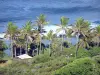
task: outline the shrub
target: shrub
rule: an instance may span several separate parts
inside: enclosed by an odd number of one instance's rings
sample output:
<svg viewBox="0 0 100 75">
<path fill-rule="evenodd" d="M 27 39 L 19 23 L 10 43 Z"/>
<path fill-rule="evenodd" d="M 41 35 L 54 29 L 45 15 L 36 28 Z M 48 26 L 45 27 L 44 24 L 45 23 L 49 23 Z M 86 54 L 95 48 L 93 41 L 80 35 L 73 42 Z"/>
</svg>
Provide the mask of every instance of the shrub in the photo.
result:
<svg viewBox="0 0 100 75">
<path fill-rule="evenodd" d="M 81 47 L 78 51 L 78 56 L 76 57 L 81 58 L 86 57 L 90 57 L 90 55 L 89 51 L 82 48 Z"/>
<path fill-rule="evenodd" d="M 93 49 L 92 47 L 90 51 L 89 49 L 89 52 L 91 56 L 92 57 L 100 54 L 100 47 L 93 47 Z"/>
<path fill-rule="evenodd" d="M 98 75 L 98 72 L 97 74 L 96 69 L 94 65 L 94 61 L 89 58 L 80 58 L 82 59 L 78 59 L 71 63 L 66 66 L 65 66 L 60 69 L 56 71 L 54 75 Z"/>
<path fill-rule="evenodd" d="M 50 60 L 50 58 L 49 54 L 42 54 L 38 56 L 37 56 L 30 60 L 34 63 L 32 64 L 37 63 L 42 63 L 46 62 Z"/>
<path fill-rule="evenodd" d="M 100 55 L 96 55 L 98 56 L 95 56 L 91 59 L 95 60 L 96 64 L 94 65 L 97 66 L 98 70 L 97 68 L 98 75 L 100 75 Z"/>
<path fill-rule="evenodd" d="M 100 63 L 100 55 L 96 55 L 98 56 L 94 56 L 93 58 L 99 65 Z"/>
<path fill-rule="evenodd" d="M 8 65 L 5 67 L 0 67 L 0 71 L 2 74 L 3 75 L 32 75 L 31 70 L 30 72 L 30 68 L 29 68 L 23 64 L 19 63 L 17 63 L 13 62 L 13 63 Z"/>
</svg>

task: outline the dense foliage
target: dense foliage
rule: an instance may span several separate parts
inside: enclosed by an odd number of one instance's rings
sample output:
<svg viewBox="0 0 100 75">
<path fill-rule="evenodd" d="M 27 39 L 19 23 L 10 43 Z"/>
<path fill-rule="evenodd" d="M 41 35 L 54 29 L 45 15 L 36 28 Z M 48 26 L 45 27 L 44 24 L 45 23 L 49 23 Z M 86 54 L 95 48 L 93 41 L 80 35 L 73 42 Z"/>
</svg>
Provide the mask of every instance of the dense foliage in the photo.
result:
<svg viewBox="0 0 100 75">
<path fill-rule="evenodd" d="M 18 74 L 25 75 L 30 75 L 28 74 L 33 75 L 95 75 L 93 74 L 98 75 L 100 74 L 100 59 L 99 55 L 97 56 L 91 56 L 91 54 L 90 50 L 88 51 L 83 49 L 79 49 L 79 56 L 76 60 L 75 55 L 75 47 L 71 47 L 73 48 L 64 48 L 64 50 L 62 51 L 59 50 L 54 53 L 53 52 L 51 58 L 49 55 L 49 49 L 43 54 L 41 54 L 32 58 L 32 59 L 21 60 L 19 59 L 14 59 L 13 58 L 12 63 L 8 64 L 7 63 L 5 67 L 1 67 L 0 69 L 0 73 L 2 73 L 2 75 L 20 75 Z M 97 49 L 99 49 L 98 47 Z M 98 53 L 100 53 L 99 51 Z M 71 54 L 72 52 L 72 56 Z M 94 54 L 96 54 L 95 52 Z"/>
<path fill-rule="evenodd" d="M 11 42 L 12 59 L 6 59 L 9 60 L 5 63 L 1 63 L 0 66 L 0 75 L 100 75 L 100 26 L 95 27 L 97 28 L 91 29 L 90 24 L 90 23 L 82 18 L 77 19 L 75 23 L 72 27 L 73 28 L 68 28 L 68 24 L 69 18 L 64 17 L 64 16 L 60 18 L 61 24 L 59 25 L 58 23 L 57 26 L 59 26 L 59 27 L 56 32 L 64 31 L 64 34 L 62 34 L 59 36 L 56 35 L 52 30 L 46 35 L 41 36 L 43 35 L 41 34 L 45 32 L 43 29 L 44 25 L 47 25 L 48 23 L 45 15 L 41 14 L 33 24 L 31 21 L 28 21 L 25 26 L 22 27 L 24 28 L 19 29 L 16 25 L 11 22 L 8 24 L 6 36 L 10 38 Z M 15 57 L 25 53 L 30 55 L 34 57 L 30 59 L 24 59 L 22 60 Z M 76 37 L 77 43 L 74 45 L 73 45 L 65 39 L 69 37 Z M 50 41 L 51 42 L 47 45 L 42 44 L 42 39 L 46 39 Z M 0 41 L 0 49 L 5 49 L 5 45 L 4 45 L 3 41 Z M 37 28 L 36 30 L 33 26 L 34 24 Z M 16 52 L 19 51 L 18 53 Z M 24 53 L 23 52 L 24 50 Z"/>
</svg>

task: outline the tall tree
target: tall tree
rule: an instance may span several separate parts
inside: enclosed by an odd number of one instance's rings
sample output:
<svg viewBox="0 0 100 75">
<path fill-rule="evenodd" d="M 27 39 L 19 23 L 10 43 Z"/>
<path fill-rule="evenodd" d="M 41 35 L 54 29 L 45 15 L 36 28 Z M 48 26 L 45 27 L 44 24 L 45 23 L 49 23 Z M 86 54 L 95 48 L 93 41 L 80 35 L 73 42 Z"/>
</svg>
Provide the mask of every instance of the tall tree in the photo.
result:
<svg viewBox="0 0 100 75">
<path fill-rule="evenodd" d="M 19 53 L 21 56 L 22 52 L 22 48 L 25 48 L 25 42 L 26 44 L 25 40 L 26 41 L 23 37 L 19 36 L 17 40 L 16 38 L 15 45 L 17 48 L 20 48 L 20 53 Z"/>
<path fill-rule="evenodd" d="M 13 59 L 13 41 L 15 36 L 17 32 L 18 27 L 14 24 L 11 22 L 9 22 L 7 28 L 7 35 L 10 35 L 11 45 L 11 53 Z"/>
<path fill-rule="evenodd" d="M 27 50 L 28 52 L 28 48 L 29 38 L 28 40 L 29 36 L 31 36 L 33 26 L 32 28 L 32 23 L 33 22 L 29 21 L 24 25 L 26 26 L 23 26 L 22 33 L 24 35 L 26 42 L 26 46 L 25 51 L 26 49 L 26 54 L 28 54 L 28 53 Z"/>
<path fill-rule="evenodd" d="M 100 26 L 99 24 L 96 28 L 96 32 L 97 36 L 96 35 L 97 39 L 97 46 L 99 46 L 100 40 Z"/>
<path fill-rule="evenodd" d="M 50 40 L 49 49 L 49 54 L 51 57 L 51 47 L 53 36 L 53 32 L 54 31 L 50 30 L 47 35 L 47 39 Z"/>
<path fill-rule="evenodd" d="M 73 29 L 75 33 L 77 40 L 76 51 L 75 55 L 76 53 L 75 57 L 77 57 L 78 53 L 78 48 L 79 50 L 80 44 L 82 45 L 80 46 L 88 46 L 87 40 L 87 36 L 86 35 L 89 30 L 90 24 L 87 20 L 86 22 L 83 18 L 78 18 Z M 85 45 L 83 45 L 83 44 L 84 44 Z M 80 43 L 80 42 L 81 42 L 81 43 Z"/>
<path fill-rule="evenodd" d="M 67 18 L 63 16 L 62 16 L 60 20 L 61 24 L 58 26 L 61 27 L 57 29 L 57 32 L 63 31 L 63 33 L 66 32 L 67 34 L 67 27 L 69 19 L 70 18 Z M 63 44 L 64 38 L 62 33 L 62 38 L 61 47 L 61 51 L 63 51 Z"/>
<path fill-rule="evenodd" d="M 40 52 L 42 47 L 41 47 L 42 35 L 42 31 L 43 33 L 42 29 L 44 26 L 45 25 L 49 24 L 48 23 L 46 19 L 46 16 L 42 14 L 38 17 L 37 16 L 36 25 L 38 26 L 38 30 L 40 35 Z"/>
</svg>

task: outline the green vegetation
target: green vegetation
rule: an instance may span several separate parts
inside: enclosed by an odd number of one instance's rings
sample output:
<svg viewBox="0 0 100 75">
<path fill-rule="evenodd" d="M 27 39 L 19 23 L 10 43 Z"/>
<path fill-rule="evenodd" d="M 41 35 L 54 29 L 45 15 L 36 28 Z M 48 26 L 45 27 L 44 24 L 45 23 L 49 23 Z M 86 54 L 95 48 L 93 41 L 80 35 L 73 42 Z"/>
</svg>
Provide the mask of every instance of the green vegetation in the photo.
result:
<svg viewBox="0 0 100 75">
<path fill-rule="evenodd" d="M 6 38 L 8 35 L 11 41 L 11 42 L 12 60 L 11 58 L 7 58 L 8 61 L 0 63 L 0 75 L 100 75 L 100 26 L 95 27 L 97 28 L 91 29 L 90 27 L 90 23 L 82 18 L 77 19 L 75 23 L 72 27 L 73 28 L 68 28 L 68 24 L 69 18 L 63 17 L 60 18 L 61 23 L 59 26 L 58 24 L 56 25 L 61 27 L 58 30 L 57 28 L 57 33 L 62 30 L 66 33 L 63 35 L 60 36 L 62 37 L 57 37 L 57 35 L 52 32 L 54 31 L 49 31 L 47 35 L 42 37 L 41 34 L 43 31 L 43 27 L 48 24 L 47 19 L 46 21 L 46 16 L 42 14 L 42 15 L 39 16 L 34 24 L 30 21 L 27 22 L 23 28 L 19 29 L 16 25 L 11 22 L 8 25 L 7 29 L 7 33 Z M 34 52 L 32 52 L 33 58 L 29 59 L 17 59 L 16 56 L 17 55 L 16 50 L 18 50 L 20 51 L 19 55 L 23 54 L 22 53 L 22 50 L 25 50 L 25 53 L 29 54 L 29 51 L 34 50 Z M 67 38 L 69 37 L 76 37 L 77 39 L 77 43 L 74 45 L 73 45 L 63 38 Z M 42 43 L 42 39 L 47 39 L 51 41 L 51 42 L 48 47 L 43 47 Z M 3 41 L 0 41 L 0 51 L 2 51 L 3 52 L 6 48 L 6 46 Z M 36 25 L 38 29 L 33 29 L 33 25 Z M 35 50 L 31 46 L 31 45 L 35 47 L 36 47 Z M 4 60 L 3 58 L 2 60 Z"/>
<path fill-rule="evenodd" d="M 43 53 L 45 54 L 41 54 L 37 56 L 35 56 L 31 59 L 19 60 L 21 59 L 15 60 L 17 59 L 12 60 L 12 63 L 0 68 L 0 73 L 2 73 L 2 75 L 14 75 L 12 74 L 17 75 L 21 74 L 24 75 L 41 75 L 39 74 L 44 75 L 81 75 L 79 74 L 84 75 L 99 75 L 100 73 L 100 68 L 99 70 L 100 64 L 100 59 L 99 55 L 91 57 L 91 55 L 90 51 L 87 51 L 83 49 L 79 49 L 78 55 L 80 56 L 76 59 L 75 56 L 75 47 L 70 47 L 72 48 L 68 48 L 66 49 L 65 47 L 63 51 L 56 51 L 56 53 L 52 53 L 52 55 L 50 58 L 49 53 L 49 48 L 48 50 Z M 72 52 L 72 56 L 71 54 Z"/>
<path fill-rule="evenodd" d="M 66 32 L 67 34 L 67 27 L 69 19 L 63 16 L 63 18 L 62 16 L 60 20 L 61 22 L 60 26 L 59 24 L 60 28 L 56 30 L 58 31 L 57 32 L 63 31 L 61 32 L 65 33 Z M 64 36 L 62 33 L 62 37 L 61 48 L 61 52 L 63 49 L 63 45 L 64 39 L 63 35 Z"/>
<path fill-rule="evenodd" d="M 8 49 L 7 48 L 7 45 L 3 42 L 5 41 L 0 40 L 0 59 L 4 58 L 5 52 L 4 54 L 4 50 Z"/>
<path fill-rule="evenodd" d="M 78 59 L 74 61 L 66 66 L 65 66 L 62 68 L 58 70 L 57 70 L 55 75 L 99 75 L 97 71 L 98 70 L 95 65 L 94 61 L 89 58 L 81 58 L 79 59 Z"/>
</svg>

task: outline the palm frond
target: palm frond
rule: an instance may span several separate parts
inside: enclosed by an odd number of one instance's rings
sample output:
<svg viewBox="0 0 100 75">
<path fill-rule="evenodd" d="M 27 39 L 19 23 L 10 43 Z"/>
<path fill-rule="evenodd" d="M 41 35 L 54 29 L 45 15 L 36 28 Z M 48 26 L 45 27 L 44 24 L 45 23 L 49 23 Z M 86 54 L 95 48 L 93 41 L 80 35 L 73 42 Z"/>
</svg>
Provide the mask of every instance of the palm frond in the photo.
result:
<svg viewBox="0 0 100 75">
<path fill-rule="evenodd" d="M 58 28 L 56 31 L 56 33 L 60 33 L 58 32 L 62 31 L 62 28 Z"/>
<path fill-rule="evenodd" d="M 60 20 L 61 22 L 61 24 L 64 28 L 67 24 L 68 25 L 69 18 L 64 17 L 63 15 Z"/>
</svg>

